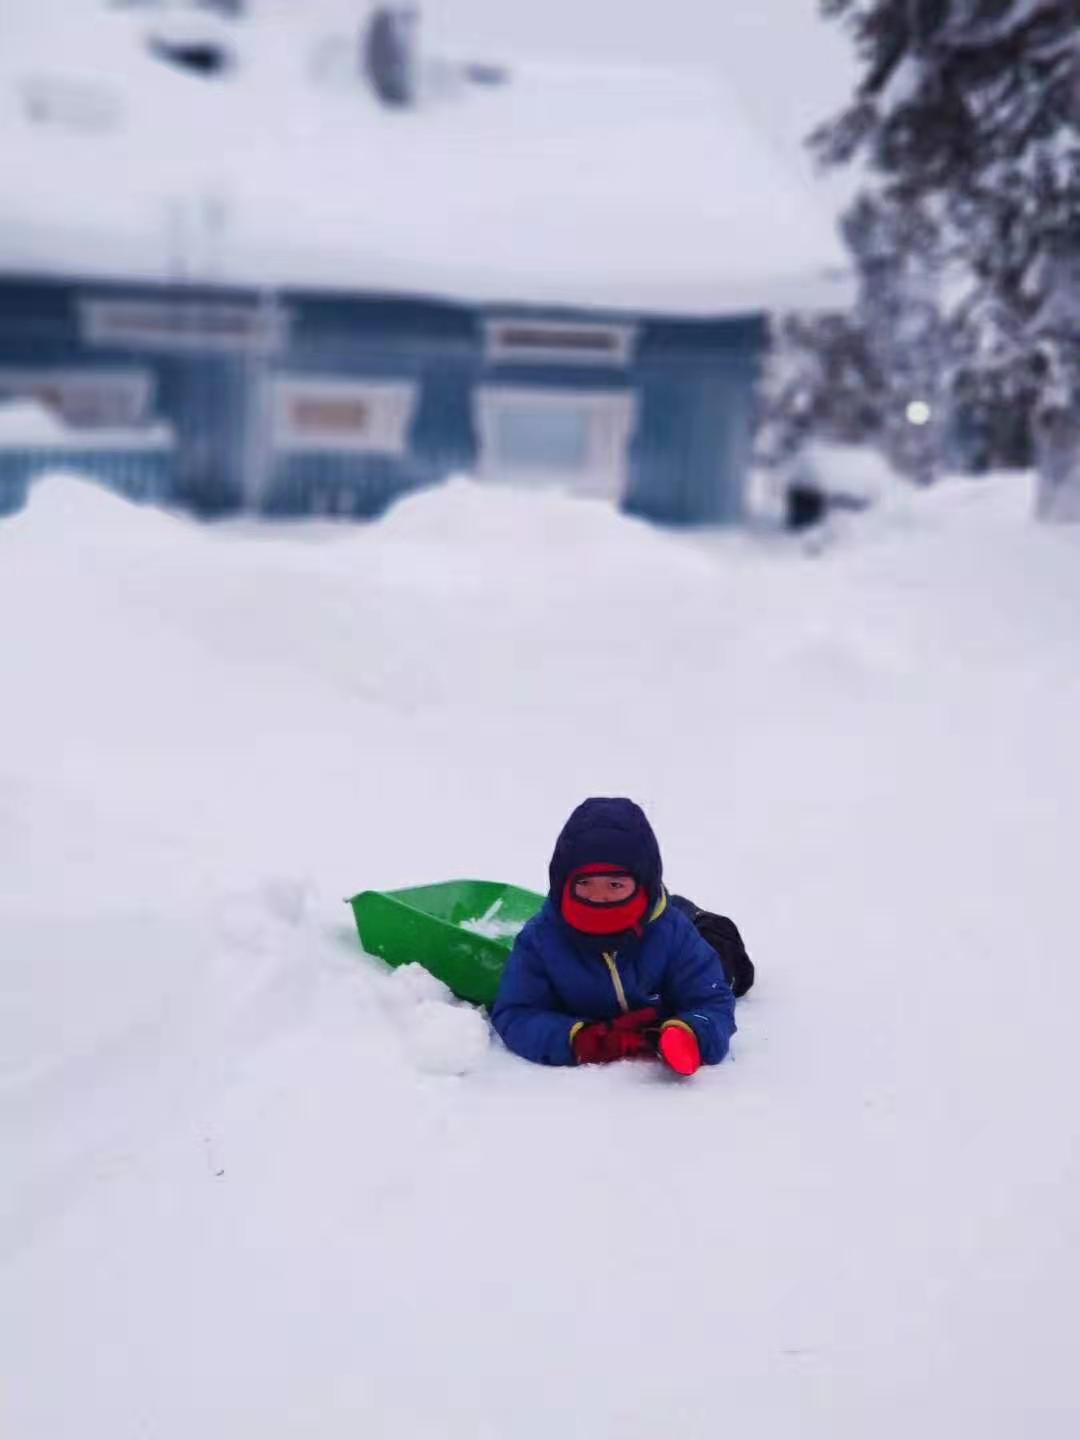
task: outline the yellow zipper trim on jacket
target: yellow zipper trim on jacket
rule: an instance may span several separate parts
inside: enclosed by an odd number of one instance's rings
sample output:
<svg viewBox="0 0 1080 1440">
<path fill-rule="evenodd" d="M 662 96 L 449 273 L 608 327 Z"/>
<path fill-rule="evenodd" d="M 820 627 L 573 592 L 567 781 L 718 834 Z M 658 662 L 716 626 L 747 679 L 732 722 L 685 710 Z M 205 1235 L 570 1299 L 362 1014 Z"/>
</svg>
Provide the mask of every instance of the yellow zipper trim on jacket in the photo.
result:
<svg viewBox="0 0 1080 1440">
<path fill-rule="evenodd" d="M 603 952 L 603 958 L 608 966 L 619 1004 L 623 1013 L 629 1013 L 629 1007 L 622 981 L 616 966 L 616 952 Z"/>
</svg>

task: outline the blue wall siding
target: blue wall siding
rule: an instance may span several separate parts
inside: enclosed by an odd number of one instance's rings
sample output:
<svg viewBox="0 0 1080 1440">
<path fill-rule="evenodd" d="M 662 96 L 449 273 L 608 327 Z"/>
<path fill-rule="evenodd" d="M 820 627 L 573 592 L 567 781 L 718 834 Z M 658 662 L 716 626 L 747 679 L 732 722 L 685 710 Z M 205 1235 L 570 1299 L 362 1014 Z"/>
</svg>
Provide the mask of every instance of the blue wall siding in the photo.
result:
<svg viewBox="0 0 1080 1440">
<path fill-rule="evenodd" d="M 244 457 L 246 452 L 250 390 L 247 362 L 242 357 L 203 355 L 196 358 L 172 355 L 148 357 L 146 353 L 121 352 L 131 363 L 152 364 L 158 383 L 157 408 L 174 426 L 178 439 L 174 500 L 207 517 L 237 511 L 243 504 Z"/>
<path fill-rule="evenodd" d="M 430 485 L 475 464 L 476 442 L 471 416 L 472 394 L 481 336 L 475 314 L 457 307 L 429 302 L 365 301 L 342 295 L 283 299 L 291 319 L 288 352 L 273 359 L 266 376 L 335 376 L 382 381 L 407 381 L 417 386 L 417 400 L 404 457 L 314 452 L 277 455 L 271 466 L 264 509 L 276 515 L 311 510 L 374 516 L 400 495 Z"/>
<path fill-rule="evenodd" d="M 633 512 L 649 518 L 677 523 L 735 523 L 742 517 L 745 477 L 749 469 L 756 370 L 753 364 L 730 364 L 722 371 L 697 374 L 652 375 L 644 380 L 641 395 L 641 417 L 635 442 L 634 480 L 627 504 Z"/>
<path fill-rule="evenodd" d="M 429 366 L 423 376 L 418 407 L 412 423 L 411 440 L 416 455 L 430 477 L 437 478 L 472 468 L 477 455 L 477 442 L 472 409 L 475 378 L 473 364 L 460 362 L 455 365 L 445 362 Z"/>
<path fill-rule="evenodd" d="M 287 346 L 278 354 L 182 353 L 86 345 L 79 328 L 79 298 L 96 297 L 223 301 L 255 307 L 263 298 L 253 292 L 63 282 L 0 280 L 0 366 L 138 368 L 154 374 L 155 417 L 173 423 L 178 449 L 166 475 L 144 457 L 84 457 L 84 465 L 130 492 L 134 465 L 147 464 L 144 488 L 155 493 L 165 484 L 170 500 L 209 516 L 256 503 L 272 515 L 324 510 L 367 516 L 377 514 L 397 496 L 474 467 L 477 459 L 475 400 L 479 386 L 490 384 L 564 391 L 631 392 L 638 418 L 631 444 L 626 508 L 668 523 L 733 522 L 741 516 L 758 361 L 765 341 L 760 319 L 701 321 L 554 310 L 497 310 L 531 320 L 630 321 L 638 327 L 638 344 L 627 366 L 488 364 L 483 351 L 484 311 L 466 306 L 391 297 L 285 293 L 273 299 L 288 315 Z M 404 456 L 323 451 L 279 452 L 265 446 L 254 492 L 251 435 L 264 418 L 259 399 L 278 375 L 400 380 L 415 384 L 417 399 Z M 23 461 L 0 462 L 0 505 L 18 489 Z"/>
<path fill-rule="evenodd" d="M 209 516 L 235 510 L 241 505 L 247 395 L 246 362 L 240 355 L 162 353 L 140 348 L 88 346 L 81 333 L 78 305 L 81 296 L 154 297 L 170 293 L 125 286 L 0 282 L 0 367 L 120 370 L 138 369 L 152 373 L 155 387 L 154 418 L 167 420 L 175 427 L 179 443 L 174 459 L 168 463 L 168 500 Z M 130 492 L 135 467 L 145 463 L 147 489 L 160 484 L 163 461 L 140 451 L 104 454 L 94 451 L 80 456 L 78 468 L 71 453 L 66 454 L 66 469 L 80 468 Z M 250 297 L 227 291 L 210 298 L 242 301 Z M 186 290 L 177 298 L 191 298 Z M 128 478 L 120 484 L 120 471 Z"/>
<path fill-rule="evenodd" d="M 763 316 L 708 323 L 657 320 L 645 328 L 637 359 L 641 393 L 641 417 L 635 441 L 634 482 L 626 508 L 642 516 L 670 523 L 736 523 L 743 515 L 746 479 L 749 471 L 760 364 L 766 342 L 766 326 Z"/>
</svg>

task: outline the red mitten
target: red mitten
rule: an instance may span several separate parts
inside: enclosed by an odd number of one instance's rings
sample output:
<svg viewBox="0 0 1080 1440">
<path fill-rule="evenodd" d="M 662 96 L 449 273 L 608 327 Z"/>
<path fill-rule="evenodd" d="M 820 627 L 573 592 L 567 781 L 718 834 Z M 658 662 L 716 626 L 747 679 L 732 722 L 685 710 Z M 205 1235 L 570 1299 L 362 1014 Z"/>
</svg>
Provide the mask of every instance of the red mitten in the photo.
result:
<svg viewBox="0 0 1080 1440">
<path fill-rule="evenodd" d="M 640 1032 L 656 1026 L 659 1021 L 659 1012 L 654 1008 L 648 1007 L 621 1015 L 611 1022 L 611 1028 L 616 1031 L 633 1031 Z"/>
<path fill-rule="evenodd" d="M 692 1029 L 682 1021 L 667 1021 L 660 1031 L 659 1052 L 664 1061 L 678 1074 L 684 1076 L 693 1075 L 701 1066 L 701 1056 L 699 1043 Z"/>
<path fill-rule="evenodd" d="M 578 1064 L 610 1063 L 622 1059 L 650 1056 L 655 1052 L 643 1032 L 625 1029 L 616 1029 L 614 1024 L 594 1023 L 583 1027 L 573 1036 L 572 1047 Z"/>
</svg>

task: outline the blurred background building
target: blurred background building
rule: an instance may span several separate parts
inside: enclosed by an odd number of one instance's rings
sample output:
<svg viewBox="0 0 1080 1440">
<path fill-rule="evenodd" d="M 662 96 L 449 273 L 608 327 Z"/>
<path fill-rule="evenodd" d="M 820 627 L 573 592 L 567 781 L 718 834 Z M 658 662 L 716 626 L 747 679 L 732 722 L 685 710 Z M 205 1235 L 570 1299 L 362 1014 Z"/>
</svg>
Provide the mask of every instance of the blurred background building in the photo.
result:
<svg viewBox="0 0 1080 1440">
<path fill-rule="evenodd" d="M 214 514 L 233 512 L 376 514 L 398 495 L 465 470 L 493 483 L 561 484 L 665 522 L 731 522 L 743 514 L 761 363 L 770 312 L 833 302 L 845 260 L 827 210 L 718 64 L 690 65 L 686 46 L 647 66 L 591 56 L 586 32 L 573 60 L 547 59 L 472 40 L 444 6 L 430 29 L 418 8 L 254 0 L 68 0 L 16 7 L 0 69 L 4 225 L 0 237 L 0 452 L 0 507 L 17 508 L 35 472 L 72 462 L 131 494 Z"/>
</svg>

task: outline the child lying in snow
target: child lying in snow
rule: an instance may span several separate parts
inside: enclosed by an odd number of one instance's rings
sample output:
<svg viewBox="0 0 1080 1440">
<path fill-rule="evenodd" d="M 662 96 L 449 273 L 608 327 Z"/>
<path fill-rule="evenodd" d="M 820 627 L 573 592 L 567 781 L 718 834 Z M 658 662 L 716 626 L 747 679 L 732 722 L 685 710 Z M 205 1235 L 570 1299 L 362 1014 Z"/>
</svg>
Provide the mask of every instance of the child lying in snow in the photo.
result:
<svg viewBox="0 0 1080 1440">
<path fill-rule="evenodd" d="M 493 1011 L 493 1024 L 510 1050 L 527 1059 L 553 1065 L 603 1063 L 626 1058 L 658 1056 L 682 1076 L 723 1060 L 735 1029 L 733 1000 L 753 983 L 753 970 L 735 925 L 664 891 L 658 842 L 642 810 L 629 799 L 589 799 L 572 813 L 557 841 L 549 869 L 550 887 L 548 902 L 517 936 Z M 720 953 L 699 932 L 709 934 Z"/>
</svg>

